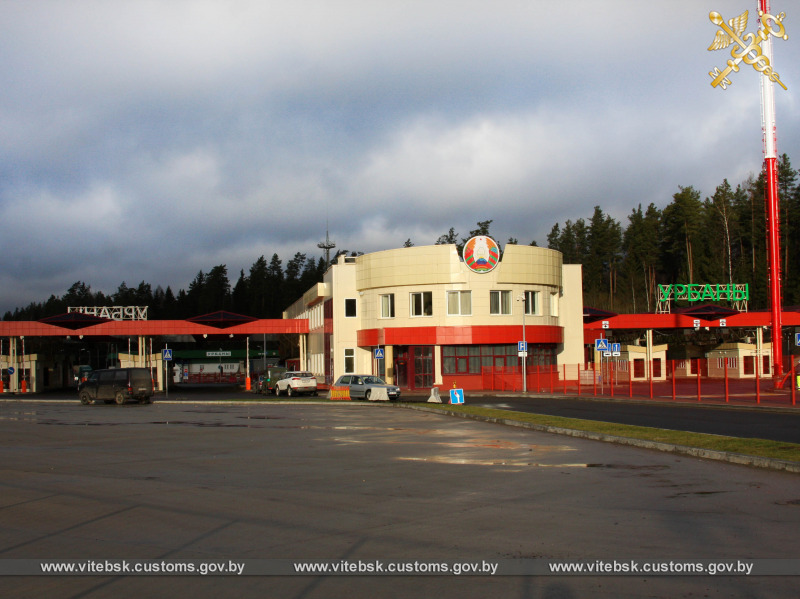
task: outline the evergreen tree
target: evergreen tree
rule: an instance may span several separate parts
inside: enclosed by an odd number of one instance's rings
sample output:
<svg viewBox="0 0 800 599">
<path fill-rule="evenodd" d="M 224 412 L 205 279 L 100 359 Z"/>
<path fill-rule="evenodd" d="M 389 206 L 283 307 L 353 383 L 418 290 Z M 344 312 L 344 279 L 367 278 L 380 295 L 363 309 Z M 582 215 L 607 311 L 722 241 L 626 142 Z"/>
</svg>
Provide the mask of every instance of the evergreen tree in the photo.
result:
<svg viewBox="0 0 800 599">
<path fill-rule="evenodd" d="M 703 225 L 703 212 L 699 193 L 692 186 L 686 187 L 680 186 L 678 192 L 673 195 L 673 201 L 663 210 L 661 235 L 662 243 L 662 267 L 669 283 L 687 282 L 694 283 L 704 257 L 697 255 L 697 248 Z"/>
<path fill-rule="evenodd" d="M 280 318 L 285 307 L 283 299 L 284 295 L 284 276 L 282 267 L 282 263 L 277 254 L 273 254 L 266 273 L 266 284 L 265 293 L 266 297 L 265 308 L 266 317 L 271 318 Z"/>
<path fill-rule="evenodd" d="M 623 235 L 623 243 L 625 251 L 624 266 L 626 279 L 631 291 L 632 312 L 637 310 L 637 298 L 644 299 L 638 306 L 643 306 L 649 312 L 654 310 L 657 299 L 657 274 L 659 255 L 658 236 L 661 214 L 652 202 L 644 213 L 640 204 L 629 216 L 629 224 Z"/>
<path fill-rule="evenodd" d="M 230 298 L 231 290 L 228 278 L 226 264 L 214 266 L 205 277 L 205 283 L 202 291 L 200 295 L 200 305 L 199 303 L 200 314 L 210 313 L 220 310 L 226 310 L 230 309 Z"/>
<path fill-rule="evenodd" d="M 448 233 L 441 236 L 436 240 L 436 245 L 455 244 L 459 243 L 458 242 L 458 235 L 455 231 L 453 227 L 451 227 Z"/>
<path fill-rule="evenodd" d="M 241 314 L 251 314 L 249 309 L 251 296 L 249 281 L 245 274 L 243 269 L 240 269 L 240 275 L 231 293 L 231 301 L 230 305 L 233 312 Z"/>
</svg>

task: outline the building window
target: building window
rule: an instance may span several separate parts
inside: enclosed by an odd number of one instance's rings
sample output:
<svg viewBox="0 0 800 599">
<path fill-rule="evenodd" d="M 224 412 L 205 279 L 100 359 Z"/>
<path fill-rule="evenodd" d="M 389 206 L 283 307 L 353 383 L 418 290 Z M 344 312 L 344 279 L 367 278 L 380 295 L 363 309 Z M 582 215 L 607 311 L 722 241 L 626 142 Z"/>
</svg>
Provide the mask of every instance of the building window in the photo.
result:
<svg viewBox="0 0 800 599">
<path fill-rule="evenodd" d="M 355 372 L 355 349 L 350 348 L 344 350 L 344 372 L 351 374 Z"/>
<path fill-rule="evenodd" d="M 634 366 L 633 370 L 633 374 L 634 378 L 643 378 L 645 375 L 645 363 L 644 359 L 636 358 L 633 362 L 633 366 Z"/>
<path fill-rule="evenodd" d="M 511 315 L 511 291 L 490 291 L 490 315 Z"/>
<path fill-rule="evenodd" d="M 380 302 L 381 318 L 395 318 L 395 299 L 394 294 L 386 294 L 380 296 Z"/>
<path fill-rule="evenodd" d="M 447 294 L 447 315 L 455 315 L 468 316 L 472 314 L 471 305 L 471 291 L 449 291 Z"/>
<path fill-rule="evenodd" d="M 354 298 L 346 298 L 345 301 L 345 317 L 352 318 L 357 316 L 357 300 Z"/>
<path fill-rule="evenodd" d="M 652 362 L 652 368 L 653 372 L 652 376 L 655 378 L 662 377 L 662 366 L 660 358 L 655 358 Z"/>
<path fill-rule="evenodd" d="M 469 374 L 481 374 L 483 368 L 501 372 L 505 369 L 518 371 L 520 363 L 517 350 L 517 345 L 488 345 L 442 346 L 442 371 L 444 375 Z M 529 366 L 548 366 L 556 363 L 556 351 L 555 346 L 549 345 L 529 344 L 528 358 L 527 362 Z"/>
<path fill-rule="evenodd" d="M 431 316 L 433 315 L 432 304 L 432 292 L 416 292 L 411 294 L 411 317 Z"/>
<path fill-rule="evenodd" d="M 535 291 L 524 291 L 525 305 L 525 315 L 539 315 L 539 292 Z"/>
<path fill-rule="evenodd" d="M 550 315 L 554 317 L 559 317 L 558 295 L 557 291 L 550 294 Z"/>
</svg>

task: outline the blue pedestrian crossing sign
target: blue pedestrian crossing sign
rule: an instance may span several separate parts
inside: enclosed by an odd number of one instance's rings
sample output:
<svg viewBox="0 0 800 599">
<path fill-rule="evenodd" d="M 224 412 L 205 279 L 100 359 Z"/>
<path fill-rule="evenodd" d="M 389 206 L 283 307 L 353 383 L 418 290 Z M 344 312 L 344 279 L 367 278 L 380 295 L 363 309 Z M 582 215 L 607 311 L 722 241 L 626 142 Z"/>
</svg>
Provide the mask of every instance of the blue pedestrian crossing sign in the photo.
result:
<svg viewBox="0 0 800 599">
<path fill-rule="evenodd" d="M 374 359 L 383 359 L 385 358 L 384 349 L 382 348 L 377 348 L 375 349 L 374 350 Z"/>
<path fill-rule="evenodd" d="M 795 333 L 795 344 L 796 346 L 800 346 L 800 333 Z"/>
<path fill-rule="evenodd" d="M 604 338 L 595 339 L 595 350 L 599 352 L 606 352 L 610 351 L 608 340 Z"/>
<path fill-rule="evenodd" d="M 162 360 L 166 361 L 170 361 L 173 359 L 172 356 L 172 349 L 162 349 Z"/>
</svg>

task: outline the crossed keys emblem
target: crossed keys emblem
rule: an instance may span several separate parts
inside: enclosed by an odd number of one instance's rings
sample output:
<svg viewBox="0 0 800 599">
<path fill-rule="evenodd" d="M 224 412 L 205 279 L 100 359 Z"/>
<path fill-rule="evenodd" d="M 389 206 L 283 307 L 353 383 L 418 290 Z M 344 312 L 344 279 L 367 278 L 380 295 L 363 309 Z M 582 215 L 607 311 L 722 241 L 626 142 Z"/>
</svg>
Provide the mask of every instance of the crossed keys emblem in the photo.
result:
<svg viewBox="0 0 800 599">
<path fill-rule="evenodd" d="M 739 64 L 743 61 L 772 81 L 787 89 L 770 63 L 769 57 L 764 55 L 761 48 L 761 43 L 767 40 L 770 35 L 786 40 L 787 36 L 782 22 L 785 17 L 785 13 L 780 13 L 777 17 L 759 11 L 761 25 L 757 33 L 749 33 L 742 36 L 748 21 L 748 10 L 740 15 L 727 21 L 717 12 L 712 12 L 708 15 L 711 22 L 720 27 L 712 43 L 709 47 L 709 51 L 724 49 L 732 45 L 731 58 L 727 62 L 727 67 L 721 71 L 718 67 L 708 73 L 712 78 L 711 86 L 715 87 L 720 86 L 724 91 L 731 82 L 727 76 L 732 72 L 738 72 Z"/>
</svg>

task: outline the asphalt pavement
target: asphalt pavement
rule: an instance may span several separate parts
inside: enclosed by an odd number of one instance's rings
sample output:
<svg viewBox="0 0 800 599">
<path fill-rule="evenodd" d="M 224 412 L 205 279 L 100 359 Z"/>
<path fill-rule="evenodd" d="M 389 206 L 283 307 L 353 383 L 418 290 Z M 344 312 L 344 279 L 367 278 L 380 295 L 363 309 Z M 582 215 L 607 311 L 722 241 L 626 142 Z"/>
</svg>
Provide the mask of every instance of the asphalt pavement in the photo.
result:
<svg viewBox="0 0 800 599">
<path fill-rule="evenodd" d="M 621 398 L 615 399 L 600 397 L 576 397 L 557 395 L 542 395 L 502 392 L 472 392 L 466 391 L 466 404 L 485 407 L 582 419 L 747 438 L 758 438 L 781 442 L 800 443 L 800 408 L 732 405 L 691 402 L 669 402 Z M 179 385 L 155 396 L 153 401 L 196 401 L 200 402 L 237 399 L 251 400 L 261 397 L 236 385 Z M 4 399 L 77 401 L 77 396 L 71 389 L 37 394 L 14 395 L 4 394 Z M 422 392 L 404 393 L 403 402 L 426 402 L 429 395 Z M 320 400 L 326 396 L 321 391 Z"/>
<path fill-rule="evenodd" d="M 9 401 L 0 402 L 0 451 L 5 457 L 0 485 L 0 561 L 10 566 L 16 561 L 102 565 L 108 560 L 143 563 L 164 572 L 187 560 L 203 565 L 242 563 L 389 564 L 406 567 L 404 576 L 324 575 L 291 571 L 291 575 L 153 575 L 139 576 L 97 570 L 91 575 L 56 576 L 50 575 L 0 576 L 0 596 L 106 599 L 173 596 L 314 599 L 370 597 L 461 599 L 496 597 L 520 599 L 681 597 L 775 599 L 797 597 L 796 573 L 766 576 L 687 574 L 687 568 L 704 560 L 735 565 L 755 559 L 777 568 L 792 556 L 800 520 L 800 479 L 795 475 L 409 410 L 381 409 L 362 402 L 295 405 L 260 402 L 157 401 L 150 405 L 82 405 L 76 401 Z M 502 575 L 496 576 L 410 575 L 434 564 L 570 564 L 678 565 L 677 575 Z"/>
</svg>

